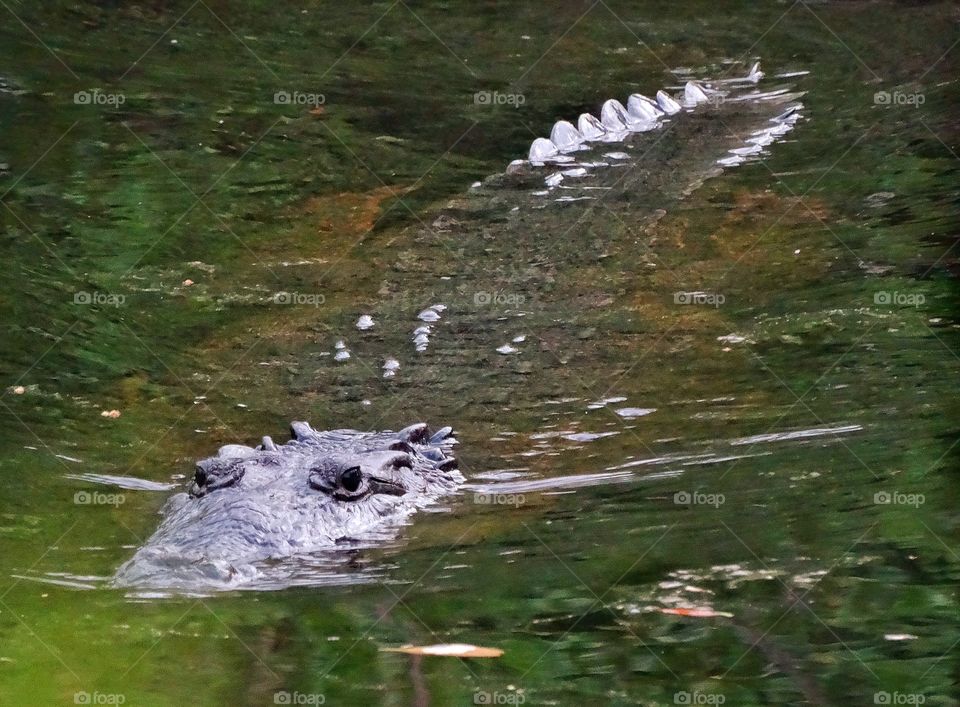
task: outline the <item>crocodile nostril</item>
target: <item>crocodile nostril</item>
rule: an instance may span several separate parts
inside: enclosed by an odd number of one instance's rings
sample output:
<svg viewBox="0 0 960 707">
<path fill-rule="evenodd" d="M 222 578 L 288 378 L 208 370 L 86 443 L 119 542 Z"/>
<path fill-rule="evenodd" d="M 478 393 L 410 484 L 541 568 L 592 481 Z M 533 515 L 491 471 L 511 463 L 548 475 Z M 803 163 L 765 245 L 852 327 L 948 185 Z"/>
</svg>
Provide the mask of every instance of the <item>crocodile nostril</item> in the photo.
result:
<svg viewBox="0 0 960 707">
<path fill-rule="evenodd" d="M 388 462 L 389 466 L 395 469 L 403 467 L 410 468 L 412 469 L 413 465 L 413 460 L 409 453 L 401 453 L 392 457 Z"/>
<path fill-rule="evenodd" d="M 405 428 L 397 432 L 397 437 L 401 440 L 413 443 L 424 444 L 428 439 L 428 426 L 424 423 L 416 423 Z"/>
</svg>

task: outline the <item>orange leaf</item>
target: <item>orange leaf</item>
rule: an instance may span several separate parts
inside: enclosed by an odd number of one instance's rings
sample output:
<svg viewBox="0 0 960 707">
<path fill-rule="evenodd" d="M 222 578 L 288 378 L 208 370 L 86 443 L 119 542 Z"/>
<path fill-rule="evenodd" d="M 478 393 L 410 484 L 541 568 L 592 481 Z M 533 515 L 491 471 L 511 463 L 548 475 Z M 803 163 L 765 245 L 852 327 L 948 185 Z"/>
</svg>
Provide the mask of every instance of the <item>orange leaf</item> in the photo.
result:
<svg viewBox="0 0 960 707">
<path fill-rule="evenodd" d="M 717 611 L 710 608 L 661 608 L 659 613 L 682 616 L 699 618 L 720 617 L 724 617 L 733 618 L 733 613 Z"/>
<path fill-rule="evenodd" d="M 468 644 L 436 644 L 425 646 L 405 646 L 393 648 L 380 648 L 384 652 L 395 652 L 416 655 L 423 655 L 465 658 L 494 658 L 503 656 L 504 650 L 496 648 L 480 647 Z"/>
</svg>

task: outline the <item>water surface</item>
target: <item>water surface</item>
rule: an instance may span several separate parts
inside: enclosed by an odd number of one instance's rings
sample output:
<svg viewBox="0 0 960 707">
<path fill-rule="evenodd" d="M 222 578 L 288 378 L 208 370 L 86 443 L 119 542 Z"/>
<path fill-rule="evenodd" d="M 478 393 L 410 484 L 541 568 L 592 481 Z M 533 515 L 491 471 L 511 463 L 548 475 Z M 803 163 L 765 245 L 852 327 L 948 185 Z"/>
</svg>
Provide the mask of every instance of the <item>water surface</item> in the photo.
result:
<svg viewBox="0 0 960 707">
<path fill-rule="evenodd" d="M 0 46 L 0 200 L 6 275 L 0 283 L 3 451 L 0 457 L 0 703 L 30 704 L 123 698 L 127 704 L 272 704 L 285 698 L 342 704 L 572 704 L 842 704 L 957 703 L 957 311 L 956 8 L 950 3 L 566 3 L 542 7 L 516 3 L 232 4 L 179 2 L 126 5 L 9 3 Z M 220 444 L 278 436 L 294 418 L 321 428 L 396 429 L 416 420 L 456 426 L 467 487 L 384 545 L 299 567 L 289 586 L 194 597 L 111 590 L 110 575 L 155 528 L 167 490 Z M 737 137 L 691 122 L 641 153 L 631 184 L 603 202 L 558 204 L 488 182 L 558 120 L 597 110 L 605 99 L 740 70 L 755 59 L 803 92 L 803 120 L 761 160 L 700 179 Z M 505 649 L 499 660 L 416 659 L 378 649 L 406 644 L 467 643 Z M 417 352 L 414 330 L 430 324 L 427 349 Z M 417 317 L 433 304 L 447 305 L 435 323 Z"/>
</svg>

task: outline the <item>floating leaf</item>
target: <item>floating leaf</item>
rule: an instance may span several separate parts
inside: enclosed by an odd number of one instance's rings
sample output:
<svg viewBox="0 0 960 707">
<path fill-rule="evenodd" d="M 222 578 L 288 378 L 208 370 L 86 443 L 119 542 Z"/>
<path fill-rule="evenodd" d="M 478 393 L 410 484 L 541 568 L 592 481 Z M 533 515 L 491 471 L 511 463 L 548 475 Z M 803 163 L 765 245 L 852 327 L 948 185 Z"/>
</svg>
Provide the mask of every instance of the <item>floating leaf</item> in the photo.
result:
<svg viewBox="0 0 960 707">
<path fill-rule="evenodd" d="M 700 618 L 721 617 L 732 618 L 734 614 L 727 612 L 717 611 L 711 608 L 708 607 L 704 608 L 663 608 L 659 609 L 660 613 L 682 616 Z"/>
<path fill-rule="evenodd" d="M 380 648 L 384 652 L 396 652 L 414 655 L 423 655 L 465 658 L 494 658 L 503 656 L 504 650 L 496 648 L 480 647 L 468 644 L 436 644 L 425 646 L 405 646 L 393 648 Z"/>
</svg>

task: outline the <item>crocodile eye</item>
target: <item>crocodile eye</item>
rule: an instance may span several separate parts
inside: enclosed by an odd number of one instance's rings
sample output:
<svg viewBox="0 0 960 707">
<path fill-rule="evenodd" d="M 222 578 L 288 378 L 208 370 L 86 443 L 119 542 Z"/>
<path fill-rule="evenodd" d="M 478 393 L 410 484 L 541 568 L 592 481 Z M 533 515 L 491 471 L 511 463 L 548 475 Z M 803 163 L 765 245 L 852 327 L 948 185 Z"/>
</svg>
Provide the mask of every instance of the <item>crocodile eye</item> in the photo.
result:
<svg viewBox="0 0 960 707">
<path fill-rule="evenodd" d="M 351 493 L 356 492 L 360 487 L 362 480 L 361 470 L 359 466 L 355 466 L 347 469 L 340 474 L 339 481 L 340 485 L 347 491 Z"/>
</svg>

